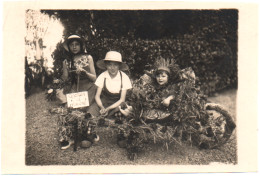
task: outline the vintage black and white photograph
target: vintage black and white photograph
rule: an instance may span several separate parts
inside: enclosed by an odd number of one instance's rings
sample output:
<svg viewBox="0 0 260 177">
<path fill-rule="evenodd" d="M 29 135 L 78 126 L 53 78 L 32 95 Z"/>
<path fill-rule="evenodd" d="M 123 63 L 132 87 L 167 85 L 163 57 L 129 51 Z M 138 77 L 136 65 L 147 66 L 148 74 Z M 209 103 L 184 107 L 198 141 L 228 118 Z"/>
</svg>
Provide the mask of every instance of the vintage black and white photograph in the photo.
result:
<svg viewBox="0 0 260 177">
<path fill-rule="evenodd" d="M 239 89 L 238 84 L 239 29 L 240 11 L 237 7 L 193 9 L 189 8 L 135 9 L 106 8 L 102 9 L 84 7 L 76 8 L 47 8 L 43 6 L 39 8 L 23 8 L 25 32 L 23 38 L 24 46 L 18 46 L 24 50 L 23 82 L 25 115 L 24 126 L 24 163 L 25 167 L 58 166 L 70 165 L 75 166 L 146 165 L 195 165 L 202 166 L 214 164 L 222 164 L 234 166 L 239 165 L 238 140 L 237 101 Z"/>
<path fill-rule="evenodd" d="M 58 164 L 75 165 L 162 164 L 209 164 L 210 162 L 237 163 L 236 130 L 237 59 L 237 44 L 238 10 L 234 9 L 206 10 L 44 10 L 35 10 L 27 9 L 26 14 L 26 21 L 27 33 L 25 38 L 26 48 L 25 64 L 26 74 L 25 84 L 26 94 L 26 165 L 54 165 Z M 82 100 L 74 95 L 73 103 L 69 105 L 66 94 L 83 92 L 87 90 L 89 106 L 80 105 Z"/>
</svg>

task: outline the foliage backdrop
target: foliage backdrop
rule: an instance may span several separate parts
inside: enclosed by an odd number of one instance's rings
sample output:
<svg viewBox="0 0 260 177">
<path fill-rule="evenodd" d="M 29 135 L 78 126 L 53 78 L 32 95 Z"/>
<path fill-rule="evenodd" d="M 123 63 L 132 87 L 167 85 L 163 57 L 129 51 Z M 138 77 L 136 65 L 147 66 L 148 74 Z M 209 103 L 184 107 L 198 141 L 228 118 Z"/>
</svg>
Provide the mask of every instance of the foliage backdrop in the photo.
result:
<svg viewBox="0 0 260 177">
<path fill-rule="evenodd" d="M 144 73 L 145 69 L 151 69 L 155 59 L 161 57 L 168 59 L 174 58 L 181 68 L 192 67 L 199 79 L 198 82 L 207 95 L 223 89 L 231 87 L 237 87 L 237 45 L 238 11 L 234 9 L 223 9 L 219 10 L 91 10 L 41 10 L 50 15 L 56 15 L 61 21 L 64 26 L 64 37 L 75 33 L 83 36 L 86 40 L 87 52 L 92 55 L 95 61 L 104 58 L 106 52 L 110 50 L 116 50 L 122 53 L 123 59 L 130 67 L 130 73 L 132 78 L 137 78 Z M 57 72 L 60 68 L 58 63 L 66 57 L 66 53 L 59 43 L 54 54 Z"/>
</svg>

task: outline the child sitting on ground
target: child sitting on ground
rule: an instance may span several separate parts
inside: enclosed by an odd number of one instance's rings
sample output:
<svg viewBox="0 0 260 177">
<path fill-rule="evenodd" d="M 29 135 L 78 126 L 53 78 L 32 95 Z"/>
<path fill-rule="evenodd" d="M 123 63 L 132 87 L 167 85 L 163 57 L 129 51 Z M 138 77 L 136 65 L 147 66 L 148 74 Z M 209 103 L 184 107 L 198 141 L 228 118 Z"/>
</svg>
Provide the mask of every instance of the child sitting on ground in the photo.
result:
<svg viewBox="0 0 260 177">
<path fill-rule="evenodd" d="M 114 111 L 114 110 L 118 108 L 121 103 L 125 101 L 127 91 L 133 87 L 129 78 L 123 71 L 128 70 L 128 65 L 122 62 L 122 57 L 120 53 L 115 51 L 110 51 L 106 53 L 105 59 L 97 61 L 97 67 L 105 71 L 99 75 L 95 83 L 97 87 L 97 91 L 95 97 L 95 101 L 89 108 L 87 112 L 96 117 L 100 115 L 105 117 L 106 116 L 110 116 Z"/>
</svg>

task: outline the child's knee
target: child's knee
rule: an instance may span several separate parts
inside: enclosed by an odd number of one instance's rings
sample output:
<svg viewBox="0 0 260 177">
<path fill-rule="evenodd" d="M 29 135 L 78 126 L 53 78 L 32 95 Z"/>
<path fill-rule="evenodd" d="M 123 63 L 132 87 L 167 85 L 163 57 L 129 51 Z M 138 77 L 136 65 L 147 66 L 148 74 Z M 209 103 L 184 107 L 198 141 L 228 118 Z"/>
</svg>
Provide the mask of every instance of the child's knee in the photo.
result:
<svg viewBox="0 0 260 177">
<path fill-rule="evenodd" d="M 94 103 L 90 105 L 87 109 L 87 113 L 90 113 L 91 115 L 96 117 L 100 115 L 100 109 L 98 105 L 97 105 L 95 101 Z"/>
</svg>

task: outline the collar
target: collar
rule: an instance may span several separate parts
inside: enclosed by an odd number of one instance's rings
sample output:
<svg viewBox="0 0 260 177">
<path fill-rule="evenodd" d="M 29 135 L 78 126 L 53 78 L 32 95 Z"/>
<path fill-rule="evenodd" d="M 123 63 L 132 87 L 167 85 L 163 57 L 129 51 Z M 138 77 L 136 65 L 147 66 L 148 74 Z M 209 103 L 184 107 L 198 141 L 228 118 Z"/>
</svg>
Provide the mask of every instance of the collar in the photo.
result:
<svg viewBox="0 0 260 177">
<path fill-rule="evenodd" d="M 120 70 L 119 70 L 116 76 L 117 77 L 115 77 L 112 79 L 109 74 L 108 71 L 105 71 L 104 77 L 111 80 L 120 80 L 120 72 L 119 74 Z"/>
</svg>

